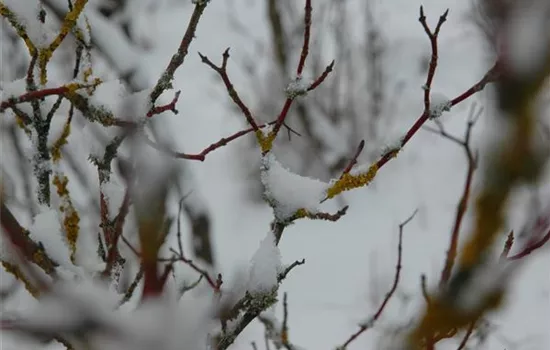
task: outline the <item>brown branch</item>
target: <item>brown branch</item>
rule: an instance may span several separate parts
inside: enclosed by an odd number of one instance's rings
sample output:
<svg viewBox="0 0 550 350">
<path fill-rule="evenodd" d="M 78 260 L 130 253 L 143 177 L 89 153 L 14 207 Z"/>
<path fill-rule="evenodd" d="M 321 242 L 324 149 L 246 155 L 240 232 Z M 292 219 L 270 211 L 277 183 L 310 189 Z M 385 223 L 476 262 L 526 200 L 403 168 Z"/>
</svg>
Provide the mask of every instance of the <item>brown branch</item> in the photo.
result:
<svg viewBox="0 0 550 350">
<path fill-rule="evenodd" d="M 475 328 L 476 322 L 477 321 L 472 321 L 474 322 L 471 322 L 462 340 L 457 349 L 457 350 L 461 350 L 465 349 L 467 343 Z"/>
<path fill-rule="evenodd" d="M 284 124 L 294 100 L 296 96 L 288 96 L 277 118 L 274 128 L 270 134 L 272 139 L 276 138 L 283 124 Z M 306 91 L 311 91 L 318 87 L 322 82 L 324 82 L 328 75 L 333 69 L 335 61 L 333 60 L 326 68 L 322 74 L 308 87 Z"/>
<path fill-rule="evenodd" d="M 542 247 L 549 241 L 550 241 L 550 229 L 544 236 L 537 240 L 530 243 L 521 251 L 517 253 L 512 256 L 508 257 L 509 260 L 518 260 L 530 254 L 536 250 Z"/>
<path fill-rule="evenodd" d="M 475 105 L 472 105 L 467 126 L 465 135 L 463 141 L 447 133 L 440 123 L 437 133 L 462 147 L 467 158 L 468 166 L 464 188 L 459 202 L 457 206 L 455 218 L 444 265 L 441 275 L 439 284 L 441 288 L 450 278 L 457 254 L 460 230 L 468 205 L 474 173 L 477 167 L 477 158 L 472 151 L 470 147 L 471 132 L 474 125 L 482 111 L 480 108 L 475 114 Z M 427 129 L 431 131 L 432 129 Z"/>
<path fill-rule="evenodd" d="M 49 257 L 41 244 L 37 243 L 30 238 L 28 231 L 22 227 L 3 201 L 0 204 L 0 222 L 10 242 L 19 250 L 26 260 L 33 263 L 41 268 L 44 272 L 53 277 L 57 277 L 56 269 L 59 265 Z"/>
<path fill-rule="evenodd" d="M 311 27 L 312 17 L 312 9 L 311 0 L 306 0 L 305 4 L 304 27 L 305 25 L 304 31 L 304 35 L 303 44 L 300 56 L 300 59 L 297 68 L 297 76 L 300 77 L 302 73 L 305 66 L 305 62 L 309 52 L 309 47 Z"/>
<path fill-rule="evenodd" d="M 353 167 L 357 162 L 357 160 L 359 156 L 363 150 L 365 145 L 365 141 L 363 140 L 362 139 L 358 146 L 356 152 L 350 161 L 347 167 L 343 170 L 342 175 L 345 174 L 349 173 Z"/>
<path fill-rule="evenodd" d="M 311 91 L 315 89 L 322 83 L 323 83 L 328 76 L 333 70 L 335 62 L 334 59 L 325 69 L 321 75 L 308 87 L 307 91 Z"/>
<path fill-rule="evenodd" d="M 186 264 L 206 279 L 207 283 L 215 290 L 213 291 L 219 292 L 223 281 L 220 274 L 215 278 L 211 277 L 209 273 L 204 269 L 203 269 L 193 262 L 193 260 L 187 258 L 172 248 L 170 248 L 170 252 L 176 255 L 174 258 L 167 258 L 169 259 L 159 258 L 158 261 L 176 262 L 180 261 Z"/>
<path fill-rule="evenodd" d="M 258 132 L 259 128 L 253 116 L 249 109 L 240 97 L 238 93 L 235 89 L 227 73 L 227 63 L 230 56 L 229 53 L 229 47 L 224 52 L 222 56 L 222 63 L 219 67 L 212 62 L 208 57 L 198 52 L 202 62 L 207 65 L 211 68 L 219 75 L 227 89 L 229 95 L 232 100 L 238 107 L 241 111 L 245 117 L 248 123 L 253 129 L 253 130 Z"/>
<path fill-rule="evenodd" d="M 421 277 L 421 283 L 420 281 L 421 286 L 421 290 L 423 297 L 427 304 L 428 304 L 431 302 L 431 298 L 430 298 L 427 286 L 427 279 L 425 274 L 422 274 Z"/>
<path fill-rule="evenodd" d="M 156 101 L 165 90 L 171 88 L 176 70 L 183 64 L 192 41 L 195 37 L 196 30 L 200 19 L 209 1 L 196 1 L 194 10 L 189 21 L 188 25 L 177 51 L 172 57 L 168 65 L 157 82 L 150 95 L 152 105 L 154 105 Z"/>
<path fill-rule="evenodd" d="M 234 133 L 229 136 L 222 138 L 218 141 L 203 149 L 200 153 L 194 154 L 179 152 L 168 149 L 164 147 L 144 136 L 144 141 L 150 146 L 157 150 L 167 154 L 176 158 L 191 160 L 201 161 L 205 160 L 207 155 L 216 150 L 228 144 L 233 141 L 238 139 L 256 130 L 252 127 L 249 128 L 245 129 Z M 263 128 L 269 125 L 272 125 L 276 122 L 272 122 L 264 124 L 258 126 L 259 129 Z"/>
<path fill-rule="evenodd" d="M 513 245 L 514 241 L 514 232 L 512 229 L 508 235 L 502 252 L 500 258 L 503 259 L 507 259 L 510 251 Z"/>
<path fill-rule="evenodd" d="M 338 347 L 338 349 L 345 349 L 356 339 L 363 333 L 374 326 L 375 322 L 379 319 L 383 312 L 396 290 L 399 282 L 402 265 L 402 248 L 403 230 L 406 225 L 413 219 L 416 214 L 418 210 L 415 210 L 411 216 L 404 221 L 399 225 L 399 231 L 397 262 L 395 270 L 394 280 L 392 285 L 390 289 L 374 314 L 368 321 L 361 325 L 359 329 L 347 339 L 341 347 Z"/>
<path fill-rule="evenodd" d="M 432 54 L 429 66 L 426 82 L 424 86 L 424 103 L 425 113 L 429 113 L 430 107 L 430 99 L 431 87 L 435 73 L 437 65 L 438 57 L 438 35 L 443 24 L 447 19 L 447 17 L 449 12 L 448 8 L 440 17 L 434 32 L 432 32 L 427 23 L 426 18 L 424 11 L 423 6 L 420 6 L 420 15 L 419 20 L 430 40 Z"/>
<path fill-rule="evenodd" d="M 346 214 L 349 206 L 347 205 L 333 214 L 323 212 L 313 213 L 299 211 L 289 220 L 292 221 L 296 220 L 302 217 L 308 218 L 314 220 L 322 220 L 335 222 L 337 221 Z"/>
<path fill-rule="evenodd" d="M 124 221 L 129 211 L 130 203 L 130 195 L 127 188 L 117 215 L 112 222 L 107 218 L 107 222 L 103 224 L 105 239 L 108 248 L 106 260 L 106 267 L 103 273 L 104 276 L 108 276 L 116 264 L 121 262 L 122 258 L 119 252 L 118 247 L 119 240 L 123 232 Z M 103 203 L 102 201 L 102 222 L 103 220 Z M 103 198 L 103 193 L 101 193 L 101 197 Z"/>
<path fill-rule="evenodd" d="M 287 350 L 291 350 L 292 348 L 293 347 L 289 344 L 288 333 L 288 308 L 287 297 L 287 293 L 285 292 L 283 296 L 283 320 L 281 330 L 281 340 L 283 345 Z"/>
<path fill-rule="evenodd" d="M 295 267 L 305 264 L 305 259 L 301 259 L 303 260 L 298 260 L 292 263 L 292 264 L 285 268 L 285 270 L 278 275 L 277 278 L 277 279 L 279 283 L 283 281 L 286 277 Z"/>
</svg>

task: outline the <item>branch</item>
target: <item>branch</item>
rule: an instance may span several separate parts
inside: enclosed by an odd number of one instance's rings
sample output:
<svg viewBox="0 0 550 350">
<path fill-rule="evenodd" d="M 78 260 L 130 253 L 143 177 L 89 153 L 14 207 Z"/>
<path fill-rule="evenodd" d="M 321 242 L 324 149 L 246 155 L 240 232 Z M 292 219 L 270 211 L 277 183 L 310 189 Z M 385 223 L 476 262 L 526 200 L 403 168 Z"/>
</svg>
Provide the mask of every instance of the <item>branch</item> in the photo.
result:
<svg viewBox="0 0 550 350">
<path fill-rule="evenodd" d="M 41 268 L 44 272 L 53 277 L 57 277 L 56 269 L 59 265 L 49 257 L 42 245 L 33 241 L 29 236 L 28 231 L 23 228 L 7 207 L 3 201 L 0 203 L 0 223 L 12 244 L 19 250 L 26 260 L 33 263 Z"/>
<path fill-rule="evenodd" d="M 477 167 L 477 158 L 472 151 L 470 147 L 470 142 L 472 129 L 483 109 L 481 107 L 475 114 L 475 105 L 472 105 L 466 130 L 463 141 L 447 133 L 441 124 L 437 124 L 440 130 L 436 131 L 430 128 L 426 129 L 438 133 L 443 137 L 448 139 L 462 147 L 467 158 L 468 166 L 463 192 L 460 200 L 457 206 L 455 218 L 447 252 L 444 267 L 442 270 L 440 280 L 440 287 L 442 287 L 450 278 L 457 254 L 459 234 L 463 219 L 467 209 L 470 195 L 472 182 L 474 173 Z"/>
<path fill-rule="evenodd" d="M 240 97 L 238 93 L 235 89 L 227 73 L 227 63 L 230 56 L 229 53 L 229 47 L 224 52 L 222 56 L 222 63 L 219 67 L 212 62 L 208 57 L 199 53 L 202 62 L 214 70 L 220 77 L 224 83 L 228 92 L 229 96 L 238 107 L 241 111 L 245 117 L 248 123 L 253 129 L 255 132 L 259 131 L 259 128 L 251 113 L 249 109 L 245 104 Z"/>
<path fill-rule="evenodd" d="M 380 317 L 396 290 L 399 282 L 402 265 L 402 248 L 403 230 L 406 225 L 414 218 L 418 210 L 415 210 L 411 216 L 410 216 L 404 221 L 399 225 L 399 235 L 397 251 L 398 251 L 394 279 L 393 283 L 390 289 L 374 314 L 368 321 L 361 325 L 358 331 L 353 334 L 339 347 L 337 349 L 341 350 L 345 349 L 356 339 L 363 333 L 369 329 L 373 328 L 375 323 Z"/>
<path fill-rule="evenodd" d="M 430 107 L 430 99 L 431 87 L 435 73 L 437 65 L 438 57 L 438 35 L 443 24 L 447 19 L 449 11 L 448 9 L 441 15 L 437 24 L 434 32 L 432 32 L 427 23 L 426 18 L 424 14 L 423 6 L 420 6 L 420 15 L 419 20 L 427 35 L 430 41 L 432 53 L 425 85 L 424 86 L 424 113 L 429 113 Z"/>
<path fill-rule="evenodd" d="M 392 159 L 396 157 L 398 153 L 410 140 L 430 118 L 431 115 L 430 110 L 425 109 L 419 117 L 409 129 L 402 138 L 399 147 L 387 150 L 376 162 L 372 164 L 366 172 L 355 175 L 349 175 L 344 176 L 334 183 L 332 187 L 327 192 L 326 200 L 332 198 L 345 191 L 369 185 L 375 177 L 380 169 Z M 467 90 L 449 102 L 450 107 L 457 105 L 481 90 L 489 83 L 494 82 L 500 78 L 500 66 L 496 63 L 484 76 L 484 77 Z M 437 56 L 432 55 L 431 61 L 437 60 Z M 436 67 L 436 63 L 430 61 L 430 66 Z M 432 79 L 428 75 L 427 84 Z M 430 37 L 430 41 L 435 40 Z"/>
<path fill-rule="evenodd" d="M 200 19 L 209 1 L 196 1 L 194 10 L 189 21 L 189 23 L 185 33 L 181 41 L 177 51 L 172 57 L 168 65 L 157 82 L 150 95 L 152 105 L 154 105 L 157 100 L 166 89 L 172 88 L 172 82 L 176 71 L 183 63 L 187 54 L 192 41 L 195 37 L 195 33 Z"/>
<path fill-rule="evenodd" d="M 305 65 L 305 62 L 309 52 L 309 46 L 310 36 L 312 17 L 312 9 L 311 0 L 306 0 L 305 6 L 304 25 L 304 35 L 302 48 L 298 65 L 296 72 L 297 76 L 301 76 Z"/>
</svg>

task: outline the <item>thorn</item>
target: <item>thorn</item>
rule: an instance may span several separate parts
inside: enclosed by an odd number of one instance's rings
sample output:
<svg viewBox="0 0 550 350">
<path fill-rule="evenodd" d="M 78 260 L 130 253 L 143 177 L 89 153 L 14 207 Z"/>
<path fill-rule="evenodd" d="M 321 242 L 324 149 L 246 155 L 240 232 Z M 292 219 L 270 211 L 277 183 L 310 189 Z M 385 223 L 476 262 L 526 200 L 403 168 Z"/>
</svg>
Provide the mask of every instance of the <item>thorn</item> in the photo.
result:
<svg viewBox="0 0 550 350">
<path fill-rule="evenodd" d="M 420 7 L 420 15 L 419 19 L 420 21 L 424 21 L 426 17 L 425 16 L 423 6 L 422 4 Z"/>
</svg>

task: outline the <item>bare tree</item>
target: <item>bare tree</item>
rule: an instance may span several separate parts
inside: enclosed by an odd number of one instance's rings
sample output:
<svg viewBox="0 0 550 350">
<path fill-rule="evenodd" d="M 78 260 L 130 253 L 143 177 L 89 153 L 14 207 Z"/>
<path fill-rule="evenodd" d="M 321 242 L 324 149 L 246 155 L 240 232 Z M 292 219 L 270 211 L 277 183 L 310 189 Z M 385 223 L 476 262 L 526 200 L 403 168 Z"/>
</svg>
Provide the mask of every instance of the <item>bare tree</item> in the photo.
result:
<svg viewBox="0 0 550 350">
<path fill-rule="evenodd" d="M 332 79 L 337 62 L 310 68 L 309 51 L 318 44 L 312 37 L 313 1 L 305 0 L 300 51 L 293 59 L 285 58 L 286 69 L 295 76 L 285 88 L 275 119 L 263 122 L 241 95 L 227 69 L 231 63 L 229 48 L 215 59 L 199 52 L 201 62 L 219 78 L 248 127 L 225 137 L 194 154 L 173 150 L 174 145 L 160 137 L 164 113 L 177 113 L 180 91 L 173 91 L 174 72 L 184 63 L 209 1 L 196 0 L 181 42 L 158 80 L 140 76 L 139 63 L 116 55 L 133 50 L 130 25 L 105 22 L 127 3 L 121 2 L 85 10 L 88 1 L 50 2 L 33 8 L 19 2 L 0 0 L 0 15 L 13 29 L 13 48 L 20 44 L 29 53 L 23 78 L 3 83 L 0 110 L 2 117 L 2 183 L 0 194 L 0 222 L 4 240 L 0 257 L 2 265 L 39 302 L 27 313 L 1 315 L 0 328 L 46 345 L 55 341 L 70 349 L 194 349 L 204 347 L 226 350 L 256 318 L 265 326 L 265 347 L 297 349 L 289 334 L 287 295 L 283 299 L 283 321 L 264 312 L 277 303 L 279 287 L 290 272 L 305 260 L 282 265 L 279 244 L 289 226 L 302 219 L 337 221 L 347 213 L 347 205 L 334 213 L 321 212 L 318 205 L 348 191 L 369 185 L 430 120 L 439 128 L 428 128 L 464 149 L 468 167 L 437 285 L 430 291 L 424 277 L 420 285 L 425 307 L 409 325 L 399 327 L 382 345 L 392 349 L 432 349 L 445 339 L 457 339 L 457 349 L 463 349 L 472 336 L 484 337 L 486 326 L 485 316 L 503 305 L 503 300 L 523 261 L 550 241 L 550 204 L 529 211 L 521 233 L 504 232 L 506 204 L 513 190 L 523 185 L 538 186 L 550 152 L 535 136 L 541 116 L 535 106 L 550 72 L 550 38 L 542 38 L 538 45 L 519 46 L 541 29 L 548 29 L 548 3 L 535 0 L 528 6 L 505 4 L 504 19 L 495 27 L 500 41 L 495 63 L 476 83 L 452 99 L 435 98 L 431 88 L 438 67 L 439 35 L 449 15 L 444 11 L 435 25 L 430 25 L 421 6 L 418 19 L 429 41 L 431 53 L 425 79 L 422 112 L 401 138 L 367 164 L 360 157 L 366 146 L 363 140 L 349 150 L 336 178 L 329 182 L 303 176 L 285 169 L 276 153 L 285 131 L 293 132 L 287 121 L 309 92 L 313 95 Z M 274 212 L 269 231 L 252 258 L 246 282 L 231 289 L 212 266 L 213 257 L 204 252 L 206 240 L 192 248 L 201 261 L 187 258 L 180 213 L 186 210 L 180 182 L 183 161 L 204 161 L 209 154 L 246 135 L 253 135 L 260 162 L 260 181 L 264 200 Z M 448 133 L 438 122 L 440 116 L 485 88 L 489 83 L 496 85 L 496 122 L 507 125 L 482 163 L 470 143 L 471 131 L 480 113 L 472 109 L 463 138 Z M 396 265 L 391 286 L 372 314 L 337 348 L 344 349 L 376 325 L 397 291 L 401 278 L 404 230 L 417 211 L 399 224 Z M 458 246 L 462 223 L 471 201 L 472 182 L 479 164 L 483 182 L 471 210 L 475 215 L 471 234 L 462 247 Z M 91 57 L 97 53 L 111 60 L 120 78 L 107 81 L 96 75 Z M 54 53 L 67 49 L 74 64 L 69 74 L 55 75 Z M 193 284 L 179 278 L 176 272 L 182 265 L 198 274 Z M 531 21 L 526 33 L 516 20 L 526 15 Z M 198 301 L 186 297 L 186 292 L 200 285 Z M 106 49 L 107 39 L 117 41 L 120 51 Z M 135 266 L 133 275 L 123 281 L 122 275 L 128 266 Z M 9 301 L 13 287 L 1 291 L 2 301 Z M 317 72 L 310 81 L 303 78 L 308 68 Z M 507 234 L 505 246 L 498 246 L 498 238 Z M 120 90 L 120 79 L 134 89 Z"/>
</svg>

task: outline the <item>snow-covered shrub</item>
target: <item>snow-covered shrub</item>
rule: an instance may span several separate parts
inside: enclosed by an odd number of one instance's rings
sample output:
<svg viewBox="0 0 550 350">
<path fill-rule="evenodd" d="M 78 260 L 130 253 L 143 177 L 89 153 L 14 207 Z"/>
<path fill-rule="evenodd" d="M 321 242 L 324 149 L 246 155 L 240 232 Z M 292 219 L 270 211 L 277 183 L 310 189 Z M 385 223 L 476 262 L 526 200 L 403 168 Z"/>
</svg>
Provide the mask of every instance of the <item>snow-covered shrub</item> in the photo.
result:
<svg viewBox="0 0 550 350">
<path fill-rule="evenodd" d="M 105 18 L 115 17 L 117 5 L 79 0 L 25 3 L 17 0 L 0 0 L 0 14 L 16 43 L 27 51 L 28 61 L 14 65 L 16 72 L 1 83 L 2 173 L 0 192 L 0 223 L 2 227 L 0 258 L 3 267 L 1 333 L 16 338 L 5 346 L 16 348 L 119 349 L 227 349 L 256 318 L 266 327 L 266 341 L 278 348 L 299 349 L 289 338 L 287 302 L 283 299 L 284 319 L 280 322 L 271 312 L 279 297 L 280 285 L 292 270 L 306 261 L 282 262 L 279 244 L 287 227 L 302 219 L 336 221 L 347 213 L 347 205 L 334 213 L 323 212 L 322 204 L 345 192 L 369 185 L 385 165 L 397 157 L 423 126 L 434 118 L 440 134 L 463 147 L 468 160 L 468 170 L 437 288 L 430 290 L 422 283 L 423 307 L 409 325 L 398 329 L 384 348 L 433 349 L 438 342 L 458 337 L 464 345 L 472 333 L 481 329 L 486 314 L 500 307 L 523 259 L 550 240 L 549 207 L 530 211 L 529 222 L 518 236 L 510 232 L 504 247 L 496 247 L 497 238 L 503 234 L 506 205 L 516 187 L 539 184 L 549 154 L 534 137 L 540 111 L 534 108 L 550 71 L 550 52 L 532 44 L 522 45 L 527 35 L 514 36 L 517 18 L 531 17 L 534 28 L 549 28 L 546 18 L 533 14 L 549 8 L 544 1 L 527 8 L 512 6 L 500 25 L 502 46 L 494 66 L 476 83 L 452 99 L 431 91 L 438 64 L 438 37 L 448 15 L 447 10 L 431 28 L 421 7 L 419 21 L 429 40 L 432 52 L 423 89 L 423 111 L 409 129 L 367 165 L 360 160 L 365 141 L 353 145 L 335 179 L 323 181 L 290 171 L 276 155 L 278 143 L 292 110 L 307 93 L 312 95 L 331 78 L 336 62 L 328 63 L 311 79 L 304 78 L 311 41 L 313 1 L 305 0 L 302 43 L 293 81 L 285 88 L 275 120 L 262 122 L 242 99 L 228 72 L 229 48 L 221 55 L 221 64 L 200 53 L 200 60 L 220 78 L 229 96 L 249 127 L 223 138 L 195 154 L 174 151 L 159 127 L 167 113 L 177 114 L 180 91 L 173 91 L 174 74 L 185 60 L 209 1 L 192 1 L 193 11 L 176 52 L 156 81 L 140 73 L 136 53 Z M 265 202 L 273 210 L 273 221 L 250 262 L 242 283 L 228 287 L 215 265 L 209 239 L 198 237 L 194 249 L 198 262 L 188 257 L 182 243 L 181 210 L 187 210 L 192 220 L 203 208 L 199 205 L 190 209 L 187 201 L 195 197 L 183 191 L 181 162 L 204 161 L 210 153 L 237 139 L 252 134 L 260 161 L 258 178 Z M 478 191 L 471 232 L 459 250 L 458 243 L 479 155 L 470 148 L 470 134 L 476 118 L 470 118 L 464 140 L 447 133 L 438 121 L 441 114 L 479 92 L 489 83 L 496 84 L 498 113 L 506 119 L 505 136 L 496 141 L 483 163 L 484 182 Z M 403 231 L 415 214 L 400 224 L 394 280 L 378 307 L 338 349 L 345 349 L 359 336 L 376 325 L 397 289 L 402 274 Z M 93 59 L 96 47 L 113 59 L 113 66 L 123 77 L 113 78 L 97 72 Z M 130 15 L 121 13 L 117 20 L 145 47 L 147 34 L 127 23 Z M 65 74 L 56 56 L 66 45 L 75 50 L 63 58 L 72 64 Z M 35 298 L 21 309 L 12 299 L 21 298 L 21 294 Z M 197 274 L 191 282 L 181 273 L 181 265 Z M 511 253 L 515 236 L 520 238 L 519 248 Z M 193 230 L 208 230 L 201 219 Z M 14 291 L 20 283 L 26 292 Z M 548 47 L 550 38 L 540 40 Z"/>
</svg>

